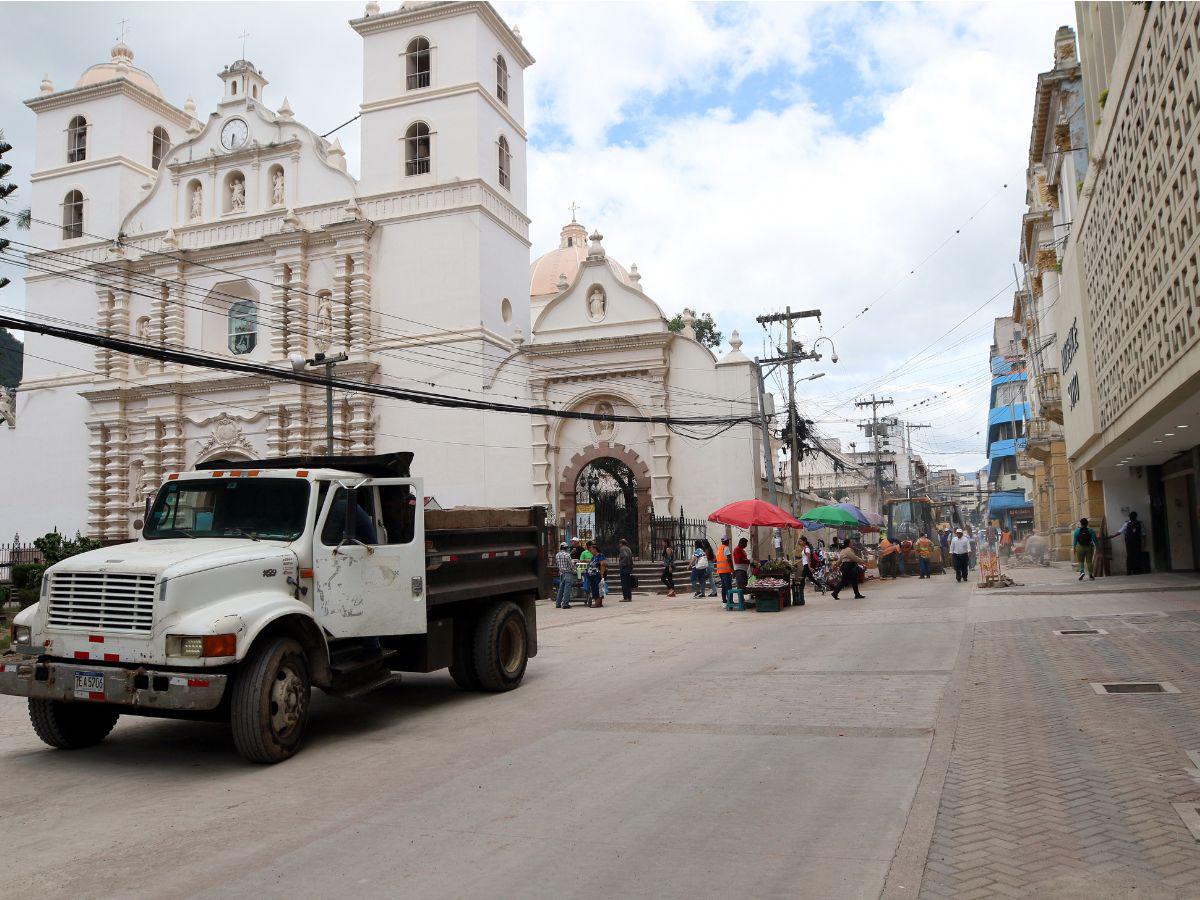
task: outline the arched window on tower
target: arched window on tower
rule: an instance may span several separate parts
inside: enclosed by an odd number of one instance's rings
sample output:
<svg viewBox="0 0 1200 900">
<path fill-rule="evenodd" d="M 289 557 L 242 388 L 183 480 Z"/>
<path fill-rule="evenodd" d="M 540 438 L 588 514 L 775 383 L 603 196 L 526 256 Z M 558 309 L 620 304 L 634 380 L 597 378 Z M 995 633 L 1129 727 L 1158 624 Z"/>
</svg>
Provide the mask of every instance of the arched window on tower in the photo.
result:
<svg viewBox="0 0 1200 900">
<path fill-rule="evenodd" d="M 429 127 L 421 121 L 413 124 L 407 129 L 405 137 L 405 176 L 411 176 L 429 173 L 431 168 L 431 141 Z"/>
<path fill-rule="evenodd" d="M 84 200 L 82 193 L 76 189 L 68 192 L 63 201 L 62 236 L 64 240 L 83 237 L 83 222 Z"/>
<path fill-rule="evenodd" d="M 507 189 L 511 189 L 511 154 L 509 145 L 505 137 L 501 136 L 498 141 L 498 172 L 499 182 L 501 186 Z"/>
<path fill-rule="evenodd" d="M 496 75 L 497 83 L 496 90 L 497 98 L 506 105 L 508 104 L 508 95 L 509 75 L 506 62 L 504 58 L 501 54 L 497 54 L 496 59 Z"/>
<path fill-rule="evenodd" d="M 88 124 L 84 116 L 75 116 L 70 121 L 67 132 L 68 164 L 86 160 L 86 149 Z"/>
<path fill-rule="evenodd" d="M 411 90 L 430 87 L 431 81 L 431 49 L 429 41 L 421 36 L 413 39 L 408 45 L 406 55 L 406 89 Z"/>
<path fill-rule="evenodd" d="M 257 343 L 257 317 L 256 304 L 251 300 L 238 300 L 230 306 L 228 316 L 228 347 L 233 354 L 246 354 L 253 351 Z"/>
<path fill-rule="evenodd" d="M 170 138 L 166 129 L 161 126 L 156 126 L 152 133 L 152 149 L 151 160 L 152 168 L 157 171 L 170 148 Z"/>
</svg>

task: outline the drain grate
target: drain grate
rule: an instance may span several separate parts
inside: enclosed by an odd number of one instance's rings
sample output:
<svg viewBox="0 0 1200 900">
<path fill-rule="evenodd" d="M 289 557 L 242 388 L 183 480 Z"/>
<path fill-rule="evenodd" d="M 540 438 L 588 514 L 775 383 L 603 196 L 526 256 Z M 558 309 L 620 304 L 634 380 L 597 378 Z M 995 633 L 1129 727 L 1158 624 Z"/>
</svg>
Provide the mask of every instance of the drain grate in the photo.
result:
<svg viewBox="0 0 1200 900">
<path fill-rule="evenodd" d="M 1053 634 L 1061 636 L 1086 635 L 1108 635 L 1107 631 L 1103 629 L 1067 629 L 1063 630 L 1055 630 Z"/>
<path fill-rule="evenodd" d="M 1179 693 L 1179 689 L 1169 682 L 1117 682 L 1115 683 L 1092 683 L 1093 688 L 1097 694 L 1136 694 L 1159 693 Z"/>
</svg>

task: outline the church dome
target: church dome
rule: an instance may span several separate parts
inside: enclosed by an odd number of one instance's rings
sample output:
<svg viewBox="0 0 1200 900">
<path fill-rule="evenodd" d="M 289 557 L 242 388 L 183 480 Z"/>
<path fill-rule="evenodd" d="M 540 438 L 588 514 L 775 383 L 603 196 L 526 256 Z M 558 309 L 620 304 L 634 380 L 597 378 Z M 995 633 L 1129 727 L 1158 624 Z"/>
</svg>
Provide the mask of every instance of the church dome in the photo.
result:
<svg viewBox="0 0 1200 900">
<path fill-rule="evenodd" d="M 147 91 L 159 99 L 163 99 L 162 91 L 151 76 L 144 71 L 133 66 L 133 51 L 122 41 L 118 41 L 111 51 L 111 61 L 91 66 L 81 76 L 74 87 L 81 88 L 117 79 L 122 78 Z"/>
<path fill-rule="evenodd" d="M 562 229 L 559 247 L 539 257 L 531 263 L 530 272 L 531 283 L 530 290 L 531 298 L 551 296 L 557 293 L 560 276 L 565 276 L 568 283 L 573 283 L 579 269 L 588 256 L 589 251 L 587 230 L 574 220 Z M 628 271 L 612 257 L 606 256 L 606 262 L 613 274 L 624 284 L 637 288 Z"/>
</svg>

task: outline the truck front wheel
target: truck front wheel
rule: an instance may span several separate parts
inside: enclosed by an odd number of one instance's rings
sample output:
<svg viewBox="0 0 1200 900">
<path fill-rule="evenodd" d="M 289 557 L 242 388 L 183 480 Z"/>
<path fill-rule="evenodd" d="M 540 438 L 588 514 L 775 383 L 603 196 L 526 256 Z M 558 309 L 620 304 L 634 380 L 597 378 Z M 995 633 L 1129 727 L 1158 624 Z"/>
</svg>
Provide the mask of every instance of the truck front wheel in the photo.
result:
<svg viewBox="0 0 1200 900">
<path fill-rule="evenodd" d="M 28 706 L 31 722 L 36 733 L 46 744 L 59 749 L 80 749 L 97 744 L 111 732 L 119 717 L 119 713 L 110 706 L 93 703 L 75 703 L 38 699 L 29 699 Z"/>
<path fill-rule="evenodd" d="M 523 678 L 528 660 L 528 628 L 525 616 L 520 607 L 511 602 L 505 601 L 490 606 L 480 617 L 476 626 L 474 648 L 474 668 L 482 689 L 493 692 L 509 691 L 517 687 Z"/>
<path fill-rule="evenodd" d="M 234 741 L 240 753 L 251 762 L 276 763 L 291 757 L 300 749 L 307 723 L 311 697 L 311 687 L 307 660 L 300 644 L 291 638 L 276 638 L 257 646 L 246 660 L 234 686 L 231 704 L 231 724 Z"/>
</svg>

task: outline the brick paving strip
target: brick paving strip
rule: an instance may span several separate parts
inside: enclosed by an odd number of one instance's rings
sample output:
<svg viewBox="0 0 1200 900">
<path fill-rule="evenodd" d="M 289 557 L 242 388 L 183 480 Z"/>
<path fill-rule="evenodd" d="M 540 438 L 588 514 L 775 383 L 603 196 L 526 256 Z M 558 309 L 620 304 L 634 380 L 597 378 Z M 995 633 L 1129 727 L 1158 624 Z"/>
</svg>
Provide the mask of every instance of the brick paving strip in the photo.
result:
<svg viewBox="0 0 1200 900">
<path fill-rule="evenodd" d="M 930 759 L 882 896 L 889 898 L 920 897 L 1083 897 L 1194 898 L 1200 895 L 1200 841 L 1189 831 L 1186 812 L 1200 802 L 1200 776 L 1193 761 L 1200 748 L 1200 611 L 1167 614 L 1053 618 L 975 625 L 968 654 L 961 650 L 953 682 L 941 709 Z M 1092 682 L 1169 681 L 1180 689 L 1178 694 L 1097 695 Z M 1054 630 L 1105 628 L 1105 635 L 1054 635 Z M 930 797 L 941 794 L 933 828 L 928 827 Z M 922 876 L 915 871 L 924 836 L 929 842 Z"/>
</svg>

